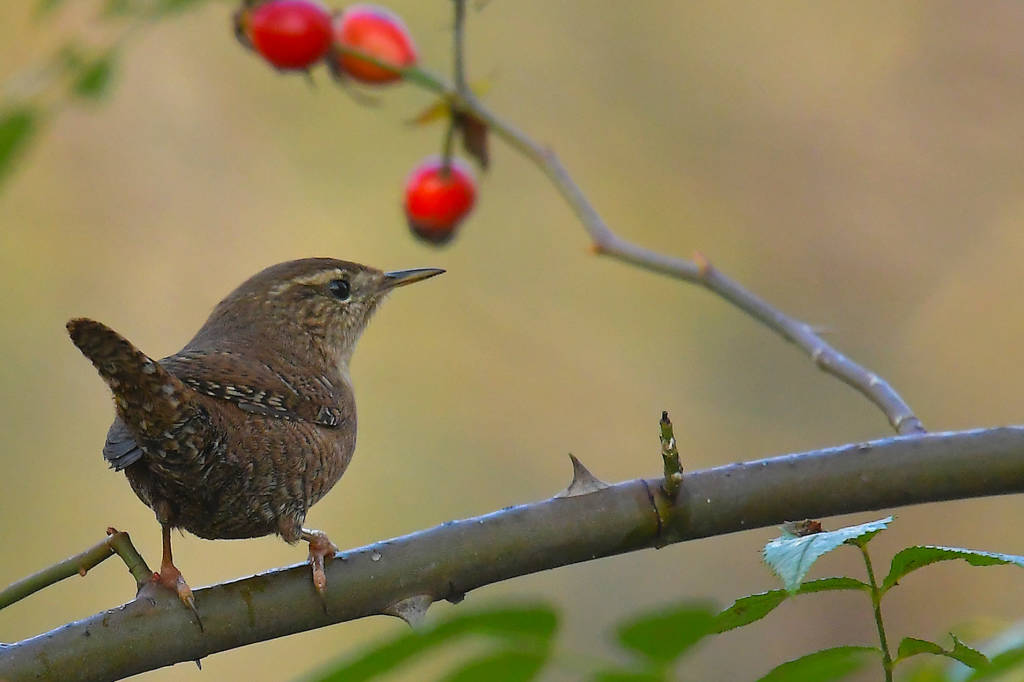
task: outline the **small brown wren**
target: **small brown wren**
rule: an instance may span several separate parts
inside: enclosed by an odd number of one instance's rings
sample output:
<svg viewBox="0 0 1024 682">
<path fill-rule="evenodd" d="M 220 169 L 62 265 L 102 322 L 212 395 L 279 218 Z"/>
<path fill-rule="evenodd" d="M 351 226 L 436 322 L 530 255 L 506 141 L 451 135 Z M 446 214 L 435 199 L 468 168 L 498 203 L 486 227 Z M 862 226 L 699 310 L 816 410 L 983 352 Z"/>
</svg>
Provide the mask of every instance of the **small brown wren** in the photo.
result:
<svg viewBox="0 0 1024 682">
<path fill-rule="evenodd" d="M 163 560 L 154 581 L 173 589 L 195 613 L 193 595 L 171 559 L 170 529 L 182 528 L 204 539 L 257 537 L 276 533 L 288 542 L 309 541 L 314 584 L 322 596 L 326 583 L 323 560 L 338 550 L 322 532 L 302 528 L 308 509 L 328 492 L 344 473 L 356 445 L 356 407 L 348 367 L 355 345 L 376 308 L 390 290 L 445 272 L 434 268 L 384 272 L 356 263 L 324 258 L 313 258 L 280 263 L 254 275 L 221 301 L 192 340 L 177 353 L 156 362 L 114 331 L 97 321 L 81 318 L 67 322 L 72 342 L 90 359 L 113 392 L 117 415 L 107 435 L 103 456 L 115 470 L 123 470 L 137 496 L 155 512 L 163 532 Z"/>
</svg>

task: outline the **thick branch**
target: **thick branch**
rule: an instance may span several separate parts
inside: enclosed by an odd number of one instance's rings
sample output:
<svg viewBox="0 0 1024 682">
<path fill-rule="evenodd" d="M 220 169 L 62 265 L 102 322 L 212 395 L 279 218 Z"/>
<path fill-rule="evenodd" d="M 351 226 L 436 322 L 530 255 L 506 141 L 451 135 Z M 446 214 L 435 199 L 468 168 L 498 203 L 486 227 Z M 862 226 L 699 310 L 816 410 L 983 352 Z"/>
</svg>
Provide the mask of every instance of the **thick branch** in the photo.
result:
<svg viewBox="0 0 1024 682">
<path fill-rule="evenodd" d="M 298 565 L 195 591 L 206 630 L 200 633 L 174 595 L 145 596 L 126 605 L 0 649 L 0 679 L 68 679 L 97 680 L 117 678 L 260 641 L 375 614 L 409 614 L 438 599 L 457 600 L 472 589 L 517 576 L 622 553 L 793 520 L 953 499 L 1024 492 L 1024 426 L 894 438 L 720 467 L 686 474 L 675 502 L 662 493 L 660 480 L 633 480 L 578 495 L 558 497 L 460 521 L 343 553 L 328 565 L 327 613 L 309 579 L 308 566 Z"/>
<path fill-rule="evenodd" d="M 471 115 L 483 123 L 508 144 L 536 164 L 551 181 L 582 223 L 591 239 L 594 251 L 651 271 L 701 285 L 734 305 L 807 353 L 819 368 L 856 389 L 882 410 L 895 430 L 904 435 L 926 432 L 922 423 L 892 386 L 875 373 L 858 364 L 824 341 L 811 326 L 782 312 L 718 270 L 701 256 L 694 261 L 668 256 L 626 241 L 611 230 L 552 150 L 543 147 L 484 106 L 470 89 L 454 87 L 436 74 L 416 67 L 398 68 L 357 49 L 341 46 L 341 50 L 381 66 L 399 71 L 406 80 L 439 94 L 448 102 L 453 111 Z M 462 17 L 457 16 L 456 57 L 460 57 Z M 460 58 L 456 65 L 457 74 L 462 67 Z"/>
</svg>

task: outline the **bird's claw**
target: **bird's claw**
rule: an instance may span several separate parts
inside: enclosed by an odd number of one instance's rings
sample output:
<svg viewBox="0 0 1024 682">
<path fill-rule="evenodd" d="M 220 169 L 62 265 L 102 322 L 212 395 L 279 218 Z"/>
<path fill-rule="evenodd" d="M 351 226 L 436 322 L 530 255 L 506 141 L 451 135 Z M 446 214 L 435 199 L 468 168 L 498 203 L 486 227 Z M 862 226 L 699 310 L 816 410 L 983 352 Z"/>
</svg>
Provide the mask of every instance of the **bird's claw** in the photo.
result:
<svg viewBox="0 0 1024 682">
<path fill-rule="evenodd" d="M 196 606 L 195 599 L 192 591 L 177 568 L 172 565 L 166 565 L 161 567 L 161 573 L 154 573 L 152 581 L 162 586 L 175 592 L 182 603 L 192 612 L 201 631 L 204 631 L 204 627 Z"/>
<path fill-rule="evenodd" d="M 340 550 L 323 532 L 317 531 L 303 532 L 303 539 L 309 543 L 309 555 L 308 560 L 311 566 L 313 583 L 326 608 L 326 595 L 327 581 L 325 571 L 325 559 L 331 559 Z"/>
<path fill-rule="evenodd" d="M 312 575 L 314 586 L 321 597 L 326 597 L 326 584 L 327 586 L 323 557 L 318 555 L 311 555 L 310 560 L 312 571 Z"/>
<path fill-rule="evenodd" d="M 176 592 L 179 598 L 191 611 L 195 617 L 201 632 L 205 630 L 202 621 L 195 604 L 195 599 L 191 590 L 180 575 L 179 576 L 176 585 Z"/>
</svg>

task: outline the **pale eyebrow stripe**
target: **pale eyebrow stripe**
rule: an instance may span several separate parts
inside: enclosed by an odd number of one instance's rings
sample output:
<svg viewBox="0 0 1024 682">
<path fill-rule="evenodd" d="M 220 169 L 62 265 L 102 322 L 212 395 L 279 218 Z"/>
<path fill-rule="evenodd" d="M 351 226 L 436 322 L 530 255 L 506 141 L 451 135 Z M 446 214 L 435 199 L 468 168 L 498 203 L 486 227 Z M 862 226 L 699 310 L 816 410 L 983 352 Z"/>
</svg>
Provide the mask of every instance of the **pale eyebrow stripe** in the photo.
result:
<svg viewBox="0 0 1024 682">
<path fill-rule="evenodd" d="M 344 274 L 342 270 L 333 267 L 333 269 L 321 271 L 286 281 L 279 284 L 270 289 L 269 295 L 274 296 L 280 295 L 291 286 L 295 284 L 302 285 L 319 285 L 340 277 Z"/>
</svg>

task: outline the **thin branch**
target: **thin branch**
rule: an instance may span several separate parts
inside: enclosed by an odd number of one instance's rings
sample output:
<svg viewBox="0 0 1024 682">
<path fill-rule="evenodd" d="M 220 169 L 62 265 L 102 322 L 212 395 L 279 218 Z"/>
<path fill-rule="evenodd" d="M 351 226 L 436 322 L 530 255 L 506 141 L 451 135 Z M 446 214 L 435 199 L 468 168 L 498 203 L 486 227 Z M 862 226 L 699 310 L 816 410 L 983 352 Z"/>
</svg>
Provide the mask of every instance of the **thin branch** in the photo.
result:
<svg viewBox="0 0 1024 682">
<path fill-rule="evenodd" d="M 115 554 L 122 559 L 140 588 L 150 580 L 153 574 L 132 543 L 128 534 L 109 527 L 107 538 L 88 549 L 74 555 L 10 585 L 0 593 L 0 610 L 42 589 L 74 575 L 86 576 L 86 572 Z"/>
<path fill-rule="evenodd" d="M 440 526 L 339 554 L 327 567 L 329 588 L 324 605 L 310 582 L 308 566 L 302 564 L 195 591 L 206 629 L 200 633 L 174 595 L 148 591 L 128 604 L 13 645 L 0 646 L 0 679 L 112 679 L 203 657 L 216 652 L 369 615 L 421 613 L 433 600 L 457 600 L 473 589 L 518 576 L 599 558 L 688 540 L 773 525 L 789 519 L 813 518 L 944 500 L 1024 492 L 1024 426 L 894 438 L 724 466 L 687 474 L 675 501 L 663 494 L 660 479 L 629 481 L 579 494 L 570 494 Z"/>
<path fill-rule="evenodd" d="M 450 117 L 447 122 L 447 127 L 442 147 L 442 157 L 443 171 L 446 176 L 449 171 L 452 160 L 455 134 L 456 130 L 456 123 L 454 117 Z"/>
<path fill-rule="evenodd" d="M 461 93 L 467 93 L 469 89 L 465 74 L 464 42 L 465 30 L 465 0 L 453 0 L 455 13 L 453 34 L 454 74 L 455 90 Z"/>
<path fill-rule="evenodd" d="M 442 96 L 454 112 L 462 112 L 477 118 L 514 149 L 535 163 L 554 185 L 581 222 L 592 240 L 593 251 L 651 271 L 700 285 L 729 302 L 804 351 L 821 370 L 838 378 L 864 395 L 881 410 L 897 433 L 906 435 L 926 432 L 921 421 L 890 384 L 877 374 L 855 362 L 823 340 L 812 326 L 784 313 L 728 277 L 700 255 L 693 261 L 665 255 L 630 242 L 618 236 L 604 221 L 553 151 L 542 146 L 485 107 L 469 88 L 459 90 L 437 75 L 418 67 L 398 68 L 374 58 L 363 51 L 343 46 L 341 50 L 386 68 L 394 68 L 407 80 Z"/>
<path fill-rule="evenodd" d="M 553 151 L 541 147 L 513 127 L 503 122 L 480 105 L 472 95 L 466 98 L 470 111 L 486 123 L 496 134 L 533 161 L 549 178 L 572 208 L 592 239 L 594 251 L 649 270 L 701 285 L 731 303 L 806 352 L 820 369 L 835 376 L 860 392 L 882 410 L 898 434 L 925 433 L 924 427 L 907 404 L 892 387 L 877 374 L 861 366 L 825 342 L 810 325 L 787 315 L 724 274 L 700 256 L 696 262 L 664 255 L 624 240 L 611 230 L 587 199 Z"/>
</svg>

